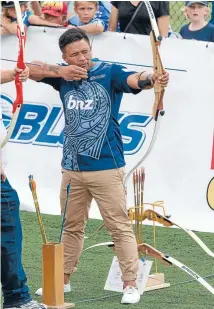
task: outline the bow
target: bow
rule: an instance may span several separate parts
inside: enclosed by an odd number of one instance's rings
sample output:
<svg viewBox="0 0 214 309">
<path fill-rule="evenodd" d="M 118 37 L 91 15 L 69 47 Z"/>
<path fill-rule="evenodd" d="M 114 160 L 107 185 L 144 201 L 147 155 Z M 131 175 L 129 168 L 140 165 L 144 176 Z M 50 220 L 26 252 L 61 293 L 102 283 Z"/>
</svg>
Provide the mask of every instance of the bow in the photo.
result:
<svg viewBox="0 0 214 309">
<path fill-rule="evenodd" d="M 214 294 L 214 288 L 204 280 L 201 276 L 191 269 L 174 258 L 161 252 L 149 245 L 145 243 L 144 244 L 138 245 L 138 250 L 148 256 L 151 256 L 159 260 L 164 264 L 170 266 L 175 266 L 179 268 L 183 271 L 190 275 L 192 277 L 202 285 L 210 292 L 213 294 Z"/>
<path fill-rule="evenodd" d="M 174 258 L 159 251 L 153 247 L 145 243 L 141 244 L 138 244 L 138 251 L 144 254 L 144 255 L 153 257 L 158 260 L 166 266 L 175 266 L 177 267 L 188 274 L 192 277 L 202 285 L 210 292 L 214 295 L 214 288 L 198 274 L 187 266 L 180 262 Z M 114 250 L 114 243 L 112 242 L 106 242 L 98 244 L 89 247 L 84 250 L 85 251 L 95 247 L 102 246 L 106 246 L 110 247 Z"/>
<path fill-rule="evenodd" d="M 17 73 L 15 78 L 16 94 L 16 100 L 14 101 L 12 113 L 13 113 L 13 116 L 11 120 L 10 126 L 8 130 L 7 134 L 1 145 L 2 149 L 6 144 L 10 138 L 12 134 L 16 124 L 20 110 L 22 106 L 23 102 L 23 89 L 22 82 L 19 81 L 19 73 Z M 23 70 L 25 69 L 24 56 L 24 50 L 26 39 L 26 34 L 24 26 L 22 19 L 21 9 L 20 8 L 19 1 L 14 1 L 17 19 L 17 36 L 19 40 L 19 52 L 17 60 L 17 66 L 18 68 Z"/>
<path fill-rule="evenodd" d="M 130 177 L 133 173 L 144 161 L 148 156 L 153 148 L 156 140 L 160 125 L 160 115 L 162 116 L 164 115 L 163 104 L 164 88 L 159 84 L 155 83 L 154 86 L 155 97 L 155 101 L 153 105 L 152 114 L 153 118 L 155 121 L 155 125 L 151 141 L 149 146 L 147 150 L 143 156 L 136 164 L 128 173 L 125 179 L 124 185 L 127 193 L 127 184 Z M 156 20 L 152 7 L 149 1 L 143 1 L 147 9 L 149 16 L 152 28 L 150 35 L 150 39 L 152 47 L 153 57 L 153 71 L 159 75 L 163 75 L 164 69 L 161 59 L 159 45 L 160 47 L 161 36 L 160 36 Z"/>
</svg>

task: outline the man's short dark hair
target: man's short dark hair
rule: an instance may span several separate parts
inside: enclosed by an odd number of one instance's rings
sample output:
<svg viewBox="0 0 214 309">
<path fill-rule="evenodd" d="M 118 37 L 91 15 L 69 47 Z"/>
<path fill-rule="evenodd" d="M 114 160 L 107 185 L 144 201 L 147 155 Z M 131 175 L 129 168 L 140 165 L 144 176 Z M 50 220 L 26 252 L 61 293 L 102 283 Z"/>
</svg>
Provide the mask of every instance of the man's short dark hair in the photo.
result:
<svg viewBox="0 0 214 309">
<path fill-rule="evenodd" d="M 73 29 L 69 29 L 60 36 L 59 41 L 59 46 L 61 51 L 63 52 L 64 47 L 69 44 L 74 42 L 79 41 L 83 39 L 87 41 L 90 46 L 90 41 L 85 31 L 82 30 L 78 28 L 71 28 Z"/>
</svg>

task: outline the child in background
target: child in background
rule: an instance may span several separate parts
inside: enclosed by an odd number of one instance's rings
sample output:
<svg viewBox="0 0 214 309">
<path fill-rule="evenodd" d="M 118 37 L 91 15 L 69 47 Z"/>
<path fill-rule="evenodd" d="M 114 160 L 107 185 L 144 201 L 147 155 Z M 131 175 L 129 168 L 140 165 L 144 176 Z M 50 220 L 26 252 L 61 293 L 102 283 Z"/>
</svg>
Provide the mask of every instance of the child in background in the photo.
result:
<svg viewBox="0 0 214 309">
<path fill-rule="evenodd" d="M 67 9 L 67 3 L 64 1 L 46 1 L 42 2 L 42 14 L 44 15 L 44 19 L 52 23 L 59 24 L 63 26 L 65 26 L 67 22 L 66 23 Z"/>
<path fill-rule="evenodd" d="M 95 18 L 101 19 L 104 22 L 105 26 L 105 30 L 109 29 L 108 28 L 109 21 L 112 4 L 108 1 L 98 1 L 98 6 L 97 11 L 95 15 Z M 75 1 L 68 1 L 68 7 L 67 5 L 68 10 L 67 19 L 68 20 L 72 17 L 74 17 L 74 20 L 76 24 L 79 20 L 79 18 L 77 14 L 76 16 L 74 9 L 74 5 Z"/>
<path fill-rule="evenodd" d="M 2 7 L 1 28 L 1 35 L 6 34 L 15 34 L 16 36 L 17 30 L 17 21 L 15 8 L 14 1 L 2 1 Z M 20 6 L 22 15 L 22 19 L 26 29 L 28 27 L 31 25 L 51 26 L 58 27 L 62 25 L 57 24 L 47 21 L 40 17 L 32 14 L 33 13 L 28 10 L 28 1 L 19 1 Z"/>
<path fill-rule="evenodd" d="M 189 24 L 185 25 L 181 28 L 180 33 L 183 39 L 191 39 L 209 42 L 214 42 L 214 25 L 211 24 L 206 21 L 209 12 L 208 3 L 207 1 L 187 1 L 186 4 L 185 12 L 184 12 L 186 17 L 190 20 Z"/>
<path fill-rule="evenodd" d="M 98 34 L 103 32 L 108 29 L 107 28 L 102 20 L 98 18 L 94 18 L 98 8 L 98 1 L 74 1 L 74 10 L 79 19 L 76 18 L 76 16 L 71 17 L 68 21 L 68 28 L 72 28 L 77 27 L 85 31 L 89 34 Z"/>
</svg>

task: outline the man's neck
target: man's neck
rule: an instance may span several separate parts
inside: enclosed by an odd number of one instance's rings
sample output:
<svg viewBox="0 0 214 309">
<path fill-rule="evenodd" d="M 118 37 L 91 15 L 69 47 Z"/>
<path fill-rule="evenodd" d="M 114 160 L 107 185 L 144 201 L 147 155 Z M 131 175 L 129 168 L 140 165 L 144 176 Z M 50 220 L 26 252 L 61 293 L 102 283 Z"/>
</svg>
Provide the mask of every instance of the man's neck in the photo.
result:
<svg viewBox="0 0 214 309">
<path fill-rule="evenodd" d="M 199 30 L 207 25 L 207 22 L 204 20 L 200 21 L 192 21 L 189 26 L 189 29 L 194 31 Z"/>
</svg>

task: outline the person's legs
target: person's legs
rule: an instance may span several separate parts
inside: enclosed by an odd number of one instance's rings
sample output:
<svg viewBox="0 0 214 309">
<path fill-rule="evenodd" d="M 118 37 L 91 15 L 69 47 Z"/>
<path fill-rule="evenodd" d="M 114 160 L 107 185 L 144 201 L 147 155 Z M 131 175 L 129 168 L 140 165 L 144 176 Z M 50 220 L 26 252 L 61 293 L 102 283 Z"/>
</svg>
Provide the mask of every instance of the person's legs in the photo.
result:
<svg viewBox="0 0 214 309">
<path fill-rule="evenodd" d="M 69 276 L 74 272 L 77 264 L 79 260 L 82 250 L 84 242 L 84 235 L 85 225 L 88 219 L 88 214 L 90 206 L 92 199 L 92 195 L 84 184 L 82 178 L 82 172 L 77 172 L 65 170 L 63 168 L 60 196 L 61 212 L 63 215 L 64 210 L 67 192 L 67 187 L 70 182 L 71 188 L 66 211 L 63 234 L 62 241 L 64 245 L 64 265 L 65 279 L 64 283 L 67 284 L 69 280 Z"/>
<path fill-rule="evenodd" d="M 124 288 L 129 285 L 134 286 L 137 284 L 135 283 L 138 267 L 138 253 L 136 240 L 126 209 L 125 191 L 123 184 L 124 169 L 113 169 L 111 170 L 93 172 L 83 172 L 84 181 L 86 182 L 91 193 L 95 199 L 98 205 L 106 227 L 112 237 L 115 244 L 115 251 L 118 258 L 122 274 L 122 279 L 124 283 Z"/>
<path fill-rule="evenodd" d="M 22 250 L 22 231 L 19 213 L 19 199 L 17 193 L 11 186 L 7 178 L 5 182 L 1 182 L 1 276 L 2 288 L 4 299 L 4 306 L 5 308 L 27 303 L 27 302 L 31 301 L 31 298 L 28 287 L 26 284 L 27 280 L 22 264 L 21 258 Z"/>
<path fill-rule="evenodd" d="M 125 189 L 123 185 L 124 169 L 113 169 L 111 170 L 93 172 L 84 172 L 83 175 L 84 180 L 98 205 L 106 227 L 112 237 L 115 244 L 115 251 L 118 258 L 122 274 L 122 279 L 124 283 L 124 291 L 121 303 L 126 304 L 131 304 L 138 303 L 140 299 L 140 293 L 136 286 L 136 282 L 138 266 L 138 252 L 136 240 L 126 209 Z"/>
</svg>

